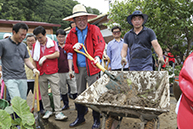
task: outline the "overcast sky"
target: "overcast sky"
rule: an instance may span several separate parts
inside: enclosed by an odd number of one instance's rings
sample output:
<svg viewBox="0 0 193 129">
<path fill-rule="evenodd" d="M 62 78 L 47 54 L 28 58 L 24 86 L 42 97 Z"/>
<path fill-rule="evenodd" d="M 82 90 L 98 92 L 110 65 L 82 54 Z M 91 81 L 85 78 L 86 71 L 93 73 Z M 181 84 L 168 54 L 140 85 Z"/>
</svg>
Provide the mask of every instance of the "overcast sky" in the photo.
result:
<svg viewBox="0 0 193 129">
<path fill-rule="evenodd" d="M 105 13 L 109 11 L 109 0 L 77 0 L 78 2 L 88 7 L 90 6 L 90 7 L 98 9 L 100 12 Z M 113 4 L 114 1 L 115 0 L 111 0 Z M 123 0 L 118 0 L 121 1 Z"/>
</svg>

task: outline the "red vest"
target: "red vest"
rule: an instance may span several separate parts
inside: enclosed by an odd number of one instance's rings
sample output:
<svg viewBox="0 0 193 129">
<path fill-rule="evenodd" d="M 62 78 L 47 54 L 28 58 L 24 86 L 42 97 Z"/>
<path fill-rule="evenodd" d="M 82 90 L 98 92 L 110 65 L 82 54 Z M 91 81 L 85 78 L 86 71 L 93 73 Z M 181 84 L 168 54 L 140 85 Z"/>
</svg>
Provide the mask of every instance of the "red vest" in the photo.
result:
<svg viewBox="0 0 193 129">
<path fill-rule="evenodd" d="M 48 74 L 53 74 L 58 72 L 58 59 L 57 58 L 53 59 L 47 59 L 43 62 L 42 66 L 39 65 L 39 61 L 35 61 L 36 63 L 37 68 L 40 72 L 40 76 L 41 75 L 45 74 L 43 73 Z M 46 55 L 53 54 L 55 51 L 55 46 L 50 48 L 45 48 L 44 54 L 40 49 L 40 56 L 39 60 L 42 59 L 40 58 Z M 57 44 L 53 41 L 55 45 Z M 32 46 L 35 47 L 35 44 Z"/>
</svg>

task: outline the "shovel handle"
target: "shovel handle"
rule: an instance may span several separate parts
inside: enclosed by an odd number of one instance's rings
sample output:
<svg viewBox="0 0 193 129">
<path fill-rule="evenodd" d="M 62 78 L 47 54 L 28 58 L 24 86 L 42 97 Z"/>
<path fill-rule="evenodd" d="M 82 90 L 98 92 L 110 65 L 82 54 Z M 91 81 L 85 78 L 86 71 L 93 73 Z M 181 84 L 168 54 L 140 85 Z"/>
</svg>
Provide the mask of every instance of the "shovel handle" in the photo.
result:
<svg viewBox="0 0 193 129">
<path fill-rule="evenodd" d="M 33 100 L 31 112 L 32 114 L 34 112 L 35 102 L 35 91 L 36 93 L 35 88 L 35 83 L 34 85 L 34 90 L 33 94 L 34 92 L 33 96 Z"/>
<path fill-rule="evenodd" d="M 40 111 L 39 98 L 39 94 L 38 81 L 38 77 L 39 77 L 38 73 L 36 73 L 35 80 L 35 85 L 37 98 L 37 111 Z"/>
<path fill-rule="evenodd" d="M 80 51 L 76 49 L 73 50 L 76 51 L 78 53 L 82 54 L 87 57 L 90 61 L 94 61 L 94 58 L 91 56 L 90 56 L 85 47 L 83 44 L 81 44 L 85 52 L 85 53 Z M 102 72 L 105 72 L 106 70 L 103 66 L 102 67 L 98 61 L 96 64 L 96 66 L 100 69 L 101 69 Z"/>
<path fill-rule="evenodd" d="M 6 101 L 6 95 L 7 89 L 5 83 L 4 85 L 4 98 Z"/>
</svg>

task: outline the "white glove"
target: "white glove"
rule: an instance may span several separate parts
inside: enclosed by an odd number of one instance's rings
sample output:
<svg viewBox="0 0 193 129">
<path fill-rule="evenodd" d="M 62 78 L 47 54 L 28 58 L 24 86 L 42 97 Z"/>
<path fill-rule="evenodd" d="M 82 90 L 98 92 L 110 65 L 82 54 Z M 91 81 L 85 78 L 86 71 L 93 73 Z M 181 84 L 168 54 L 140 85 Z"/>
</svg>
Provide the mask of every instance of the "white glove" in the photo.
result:
<svg viewBox="0 0 193 129">
<path fill-rule="evenodd" d="M 158 58 L 158 63 L 161 63 L 161 65 L 164 65 L 165 63 L 163 56 L 162 56 Z"/>
<path fill-rule="evenodd" d="M 123 57 L 122 56 L 121 65 L 126 65 L 127 63 L 126 59 L 127 58 Z"/>
<path fill-rule="evenodd" d="M 70 79 L 74 78 L 74 74 L 73 71 L 69 71 L 69 73 Z"/>
<path fill-rule="evenodd" d="M 33 70 L 34 76 L 35 76 L 37 72 L 39 76 L 40 74 L 39 69 L 38 71 L 35 67 Z"/>
<path fill-rule="evenodd" d="M 94 64 L 99 63 L 100 63 L 100 59 L 97 55 L 94 59 Z"/>
<path fill-rule="evenodd" d="M 76 43 L 73 47 L 73 49 L 77 49 L 78 50 L 82 48 L 82 44 L 80 43 Z"/>
<path fill-rule="evenodd" d="M 39 60 L 39 64 L 41 67 L 43 63 L 46 59 L 46 57 L 44 56 Z"/>
</svg>

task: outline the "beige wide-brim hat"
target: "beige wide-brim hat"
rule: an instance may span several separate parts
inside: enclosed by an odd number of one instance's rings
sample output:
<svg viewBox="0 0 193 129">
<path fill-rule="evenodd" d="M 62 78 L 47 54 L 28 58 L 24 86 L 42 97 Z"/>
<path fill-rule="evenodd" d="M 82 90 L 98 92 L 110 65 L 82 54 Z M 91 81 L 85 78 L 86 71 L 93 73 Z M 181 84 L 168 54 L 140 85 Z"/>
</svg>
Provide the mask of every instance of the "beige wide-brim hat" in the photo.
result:
<svg viewBox="0 0 193 129">
<path fill-rule="evenodd" d="M 73 18 L 81 16 L 86 16 L 87 14 L 88 18 L 88 19 L 92 19 L 98 16 L 94 14 L 91 14 L 87 13 L 86 9 L 82 4 L 78 4 L 74 6 L 73 9 L 72 13 L 73 15 L 67 17 L 62 20 L 69 21 L 73 21 Z"/>
</svg>

